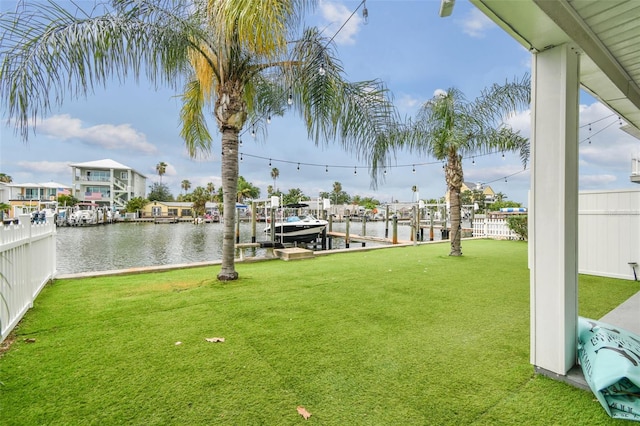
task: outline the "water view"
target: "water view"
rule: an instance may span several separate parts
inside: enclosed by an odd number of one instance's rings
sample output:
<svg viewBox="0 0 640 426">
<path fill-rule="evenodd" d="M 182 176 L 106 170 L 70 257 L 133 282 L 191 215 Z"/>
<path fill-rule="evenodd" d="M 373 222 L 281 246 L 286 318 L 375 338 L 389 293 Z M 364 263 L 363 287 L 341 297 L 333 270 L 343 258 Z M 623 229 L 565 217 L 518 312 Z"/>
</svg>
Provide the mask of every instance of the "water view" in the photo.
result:
<svg viewBox="0 0 640 426">
<path fill-rule="evenodd" d="M 83 227 L 58 227 L 57 232 L 57 269 L 59 274 L 112 270 L 136 267 L 188 263 L 220 260 L 222 255 L 221 247 L 223 227 L 221 223 L 195 225 L 191 223 L 163 224 L 139 223 L 119 223 L 111 225 Z M 385 237 L 385 222 L 368 222 L 366 226 L 366 236 Z M 247 222 L 240 225 L 240 242 L 245 243 L 251 242 L 251 224 Z M 410 226 L 398 225 L 398 240 L 410 240 Z M 260 222 L 256 227 L 257 241 L 266 240 L 267 236 L 262 234 L 265 224 Z M 351 222 L 350 234 L 362 234 L 362 224 L 358 222 Z M 333 223 L 333 230 L 337 232 L 345 232 L 345 223 Z M 332 248 L 344 248 L 344 240 L 334 238 Z M 246 255 L 257 256 L 263 255 L 264 251 L 257 250 Z M 352 242 L 350 247 L 362 247 L 360 242 Z M 367 242 L 367 246 L 375 246 L 380 244 Z M 440 233 L 436 232 L 436 239 L 440 239 Z M 389 237 L 392 232 L 389 222 Z"/>
</svg>

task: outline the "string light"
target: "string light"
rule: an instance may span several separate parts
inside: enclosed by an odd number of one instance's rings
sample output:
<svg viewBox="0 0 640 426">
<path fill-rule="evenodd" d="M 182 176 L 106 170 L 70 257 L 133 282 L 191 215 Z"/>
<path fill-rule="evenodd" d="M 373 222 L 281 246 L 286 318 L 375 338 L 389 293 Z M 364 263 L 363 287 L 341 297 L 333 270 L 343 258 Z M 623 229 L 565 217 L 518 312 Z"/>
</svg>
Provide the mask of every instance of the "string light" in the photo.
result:
<svg viewBox="0 0 640 426">
<path fill-rule="evenodd" d="M 318 72 L 320 76 L 325 76 L 326 72 L 325 68 L 323 63 L 321 63 L 319 67 L 319 68 Z"/>
<path fill-rule="evenodd" d="M 475 165 L 475 157 L 472 157 L 472 165 Z"/>
<path fill-rule="evenodd" d="M 251 136 L 255 138 L 256 136 L 255 125 L 253 128 L 252 126 Z"/>
<path fill-rule="evenodd" d="M 354 167 L 354 175 L 357 175 L 357 167 Z"/>
<path fill-rule="evenodd" d="M 363 8 L 362 13 L 363 21 L 365 25 L 368 24 L 369 21 L 368 16 L 368 10 L 366 6 L 366 1 L 363 0 Z"/>
<path fill-rule="evenodd" d="M 271 115 L 268 115 L 267 118 L 267 124 L 270 124 L 271 122 Z"/>
<path fill-rule="evenodd" d="M 326 165 L 325 168 L 325 172 L 328 173 L 328 165 Z"/>
<path fill-rule="evenodd" d="M 415 174 L 416 173 L 415 164 L 414 164 L 412 169 L 412 173 Z"/>
<path fill-rule="evenodd" d="M 300 163 L 298 163 L 297 168 L 298 172 L 300 169 Z"/>
<path fill-rule="evenodd" d="M 273 166 L 272 165 L 272 161 L 273 160 L 269 159 L 269 167 Z"/>
<path fill-rule="evenodd" d="M 240 160 L 242 163 L 243 159 L 243 155 L 241 152 L 240 156 Z"/>
<path fill-rule="evenodd" d="M 291 91 L 288 96 L 288 97 L 287 101 L 288 105 L 292 105 L 293 103 L 293 97 Z"/>
</svg>

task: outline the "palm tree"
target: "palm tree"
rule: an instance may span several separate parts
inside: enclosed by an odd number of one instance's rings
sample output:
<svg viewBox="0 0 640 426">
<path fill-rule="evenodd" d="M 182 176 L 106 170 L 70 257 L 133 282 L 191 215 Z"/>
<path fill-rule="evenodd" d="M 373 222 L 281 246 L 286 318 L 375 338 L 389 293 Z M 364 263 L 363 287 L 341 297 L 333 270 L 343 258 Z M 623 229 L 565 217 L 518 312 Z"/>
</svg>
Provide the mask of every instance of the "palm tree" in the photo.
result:
<svg viewBox="0 0 640 426">
<path fill-rule="evenodd" d="M 4 173 L 0 173 L 0 182 L 6 183 L 10 183 L 14 181 L 13 180 L 11 176 Z"/>
<path fill-rule="evenodd" d="M 208 200 L 212 202 L 214 201 L 215 189 L 213 182 L 208 182 L 206 186 L 206 189 L 209 194 L 210 200 Z"/>
<path fill-rule="evenodd" d="M 167 164 L 164 162 L 159 162 L 156 166 L 156 170 L 160 178 L 160 183 L 162 183 L 162 177 L 166 172 Z"/>
<path fill-rule="evenodd" d="M 260 189 L 244 179 L 243 175 L 238 177 L 237 196 L 237 201 L 241 203 L 243 202 L 245 198 L 258 198 L 260 193 Z"/>
<path fill-rule="evenodd" d="M 182 180 L 181 185 L 181 190 L 182 188 L 185 192 L 186 195 L 186 193 L 191 187 L 191 183 L 189 180 L 185 179 L 186 180 Z"/>
<path fill-rule="evenodd" d="M 218 280 L 233 280 L 238 278 L 234 263 L 235 237 L 234 220 L 238 173 L 238 140 L 245 125 L 261 128 L 266 122 L 266 117 L 281 115 L 290 110 L 301 116 L 311 137 L 317 145 L 335 141 L 364 161 L 377 161 L 385 156 L 372 158 L 373 147 L 386 137 L 388 128 L 397 115 L 383 85 L 377 80 L 352 83 L 346 81 L 332 41 L 315 28 L 300 30 L 304 12 L 318 0 L 113 0 L 111 8 L 99 9 L 104 15 L 94 16 L 91 11 L 80 10 L 75 3 L 71 12 L 53 3 L 25 2 L 23 10 L 2 14 L 0 25 L 3 29 L 3 56 L 0 65 L 0 94 L 24 141 L 28 138 L 33 117 L 50 111 L 52 104 L 61 104 L 66 96 L 83 96 L 91 93 L 94 84 L 105 84 L 114 78 L 125 79 L 130 72 L 136 77 L 144 70 L 148 79 L 154 83 L 174 86 L 185 78 L 180 117 L 182 124 L 181 134 L 192 157 L 210 152 L 212 140 L 205 117 L 205 108 L 212 107 L 222 146 L 221 169 L 223 204 L 225 215 L 222 250 L 222 262 Z"/>
<path fill-rule="evenodd" d="M 407 126 L 399 127 L 387 141 L 390 145 L 377 147 L 382 153 L 395 148 L 402 147 L 415 152 L 427 154 L 438 160 L 445 162 L 445 178 L 450 198 L 451 232 L 451 256 L 462 256 L 460 236 L 461 218 L 461 205 L 460 190 L 463 183 L 462 156 L 497 151 L 520 151 L 520 156 L 525 166 L 529 155 L 529 141 L 504 124 L 504 119 L 520 109 L 528 107 L 530 99 L 530 80 L 527 74 L 522 79 L 500 85 L 495 84 L 482 92 L 480 96 L 471 102 L 466 100 L 462 92 L 455 88 L 437 94 L 423 105 L 419 111 L 415 122 L 409 122 Z"/>
<path fill-rule="evenodd" d="M 278 179 L 279 175 L 279 169 L 274 167 L 271 171 L 271 177 L 273 180 L 274 184 L 273 187 L 275 191 L 277 187 L 276 186 L 276 180 Z"/>
</svg>

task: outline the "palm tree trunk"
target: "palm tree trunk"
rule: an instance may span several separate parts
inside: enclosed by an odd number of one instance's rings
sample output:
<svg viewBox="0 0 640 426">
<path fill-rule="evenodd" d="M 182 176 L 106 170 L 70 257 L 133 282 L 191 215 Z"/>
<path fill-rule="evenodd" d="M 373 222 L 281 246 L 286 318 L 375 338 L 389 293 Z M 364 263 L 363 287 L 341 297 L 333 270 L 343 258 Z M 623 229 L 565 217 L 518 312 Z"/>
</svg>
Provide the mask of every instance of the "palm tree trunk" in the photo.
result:
<svg viewBox="0 0 640 426">
<path fill-rule="evenodd" d="M 462 256 L 461 245 L 461 204 L 460 191 L 463 180 L 463 172 L 460 157 L 455 151 L 449 153 L 448 158 L 448 162 L 446 170 L 446 179 L 449 190 L 450 200 L 450 206 L 451 224 L 450 235 L 451 247 L 450 256 Z"/>
<path fill-rule="evenodd" d="M 221 281 L 229 281 L 238 279 L 238 274 L 235 270 L 234 258 L 235 254 L 235 203 L 237 191 L 238 169 L 238 131 L 229 127 L 225 127 L 222 132 L 222 148 L 221 169 L 222 177 L 224 220 L 222 254 L 222 262 L 221 269 L 216 278 Z"/>
</svg>

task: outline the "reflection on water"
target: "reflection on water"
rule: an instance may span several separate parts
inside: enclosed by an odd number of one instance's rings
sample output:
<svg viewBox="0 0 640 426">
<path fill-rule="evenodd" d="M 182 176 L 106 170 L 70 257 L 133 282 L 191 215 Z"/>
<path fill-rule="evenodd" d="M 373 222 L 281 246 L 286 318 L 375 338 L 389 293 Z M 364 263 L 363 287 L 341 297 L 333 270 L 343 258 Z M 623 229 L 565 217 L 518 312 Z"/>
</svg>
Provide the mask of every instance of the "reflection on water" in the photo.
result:
<svg viewBox="0 0 640 426">
<path fill-rule="evenodd" d="M 137 223 L 119 223 L 110 225 L 86 227 L 62 227 L 57 229 L 57 269 L 59 274 L 110 270 L 146 266 L 152 266 L 220 260 L 222 253 L 222 237 L 223 225 L 219 223 L 195 225 L 191 223 L 165 224 Z M 366 235 L 381 237 L 385 237 L 385 222 L 371 222 L 366 224 Z M 240 225 L 240 242 L 245 243 L 251 241 L 251 224 L 247 222 Z M 398 226 L 398 240 L 410 240 L 410 226 Z M 362 223 L 352 222 L 350 228 L 350 234 L 362 234 Z M 257 224 L 257 241 L 268 239 L 262 233 L 265 224 Z M 344 240 L 335 238 L 332 245 L 333 249 L 344 247 Z M 333 223 L 333 231 L 344 232 L 345 223 Z M 265 254 L 260 250 L 247 254 L 253 256 Z M 362 244 L 352 242 L 350 247 L 360 247 Z M 368 246 L 377 244 L 367 242 Z M 389 237 L 393 232 L 389 228 Z"/>
</svg>

